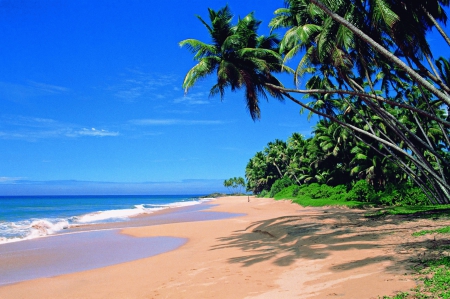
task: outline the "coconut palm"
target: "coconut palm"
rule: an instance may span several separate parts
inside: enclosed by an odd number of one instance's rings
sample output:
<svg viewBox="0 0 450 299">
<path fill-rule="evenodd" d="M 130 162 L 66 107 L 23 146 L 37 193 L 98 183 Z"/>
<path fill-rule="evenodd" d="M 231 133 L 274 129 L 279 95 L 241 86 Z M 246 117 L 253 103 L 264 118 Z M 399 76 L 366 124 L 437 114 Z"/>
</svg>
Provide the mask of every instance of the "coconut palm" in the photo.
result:
<svg viewBox="0 0 450 299">
<path fill-rule="evenodd" d="M 300 102 L 288 97 L 309 110 L 350 129 L 357 138 L 365 142 L 368 137 L 384 144 L 381 148 L 375 145 L 371 148 L 388 159 L 395 160 L 414 180 L 430 191 L 435 202 L 450 202 L 449 178 L 442 175 L 443 171 L 439 164 L 450 164 L 445 155 L 439 153 L 436 147 L 440 142 L 433 141 L 427 137 L 432 122 L 438 122 L 438 128 L 443 136 L 448 131 L 449 123 L 440 114 L 437 108 L 440 104 L 449 105 L 448 86 L 437 76 L 425 69 L 421 62 L 421 57 L 433 58 L 425 37 L 432 24 L 432 18 L 443 22 L 446 18 L 440 5 L 448 5 L 447 1 L 427 1 L 426 5 L 419 1 L 410 1 L 378 0 L 355 1 L 339 0 L 292 0 L 286 2 L 288 7 L 282 11 L 271 24 L 288 26 L 288 30 L 283 39 L 284 53 L 299 53 L 298 49 L 304 49 L 305 53 L 300 59 L 302 70 L 297 73 L 307 72 L 312 75 L 306 85 L 309 91 L 288 91 L 308 93 L 313 101 L 306 107 Z M 308 36 L 297 29 L 313 23 L 316 30 Z M 407 108 L 410 112 L 401 119 L 396 117 L 396 110 L 391 107 Z M 417 95 L 414 84 L 418 84 L 421 94 L 412 101 L 409 96 L 413 91 Z M 314 13 L 315 18 L 311 18 L 311 8 L 315 6 L 323 11 Z M 381 90 L 376 90 L 377 81 L 381 81 Z M 351 118 L 338 116 L 340 114 L 351 114 Z M 444 138 L 444 143 L 448 149 L 450 143 Z M 404 56 L 404 60 L 399 59 L 395 54 Z M 405 117 L 411 121 L 405 122 Z M 430 17 L 427 13 L 432 12 Z"/>
<path fill-rule="evenodd" d="M 227 5 L 225 7 L 217 11 L 208 8 L 210 24 L 198 17 L 210 34 L 212 45 L 193 39 L 188 39 L 180 42 L 180 46 L 187 47 L 194 55 L 194 60 L 199 61 L 186 75 L 182 86 L 186 92 L 201 79 L 216 73 L 217 81 L 210 90 L 211 97 L 218 94 L 223 98 L 227 87 L 233 91 L 244 89 L 247 108 L 253 120 L 260 118 L 259 98 L 268 99 L 268 94 L 283 101 L 283 93 L 266 85 L 268 83 L 277 86 L 282 86 L 281 82 L 272 74 L 282 72 L 282 61 L 277 49 L 278 40 L 275 35 L 259 36 L 256 32 L 261 22 L 255 19 L 253 12 L 240 19 L 234 27 L 231 23 L 232 15 Z"/>
<path fill-rule="evenodd" d="M 205 44 L 196 40 L 187 40 L 180 43 L 190 49 L 198 63 L 187 74 L 183 85 L 187 90 L 200 79 L 216 72 L 217 82 L 210 91 L 211 95 L 220 94 L 223 98 L 226 87 L 232 90 L 244 89 L 248 109 L 253 119 L 260 117 L 259 98 L 271 94 L 280 99 L 288 98 L 304 108 L 346 128 L 355 139 L 366 144 L 375 152 L 399 167 L 428 194 L 434 202 L 450 203 L 450 178 L 445 170 L 450 168 L 448 131 L 450 127 L 449 117 L 442 112 L 442 107 L 450 108 L 450 89 L 445 80 L 444 63 L 434 68 L 432 53 L 425 37 L 426 32 L 433 26 L 437 28 L 435 21 L 444 22 L 446 17 L 441 6 L 448 6 L 448 0 L 405 1 L 387 0 L 288 0 L 286 8 L 278 10 L 271 24 L 273 29 L 286 27 L 287 31 L 280 44 L 279 54 L 275 53 L 277 40 L 272 37 L 262 38 L 255 33 L 260 23 L 251 14 L 239 20 L 236 26 L 231 26 L 231 15 L 227 7 L 217 12 L 210 10 L 211 25 L 200 19 L 210 33 L 214 44 Z M 308 73 L 312 76 L 307 83 L 308 90 L 287 89 L 271 74 L 290 69 L 281 63 L 283 57 L 285 62 L 297 54 L 302 54 L 295 76 Z M 307 93 L 313 101 L 306 104 L 294 98 L 293 93 Z M 276 176 L 284 175 L 278 163 L 274 163 Z M 433 70 L 428 70 L 422 63 L 425 58 Z M 325 149 L 315 140 L 318 153 Z M 309 159 L 320 161 L 321 155 L 314 157 L 310 155 Z M 321 171 L 321 179 L 325 178 L 326 171 Z M 267 174 L 262 180 L 269 181 Z"/>
</svg>

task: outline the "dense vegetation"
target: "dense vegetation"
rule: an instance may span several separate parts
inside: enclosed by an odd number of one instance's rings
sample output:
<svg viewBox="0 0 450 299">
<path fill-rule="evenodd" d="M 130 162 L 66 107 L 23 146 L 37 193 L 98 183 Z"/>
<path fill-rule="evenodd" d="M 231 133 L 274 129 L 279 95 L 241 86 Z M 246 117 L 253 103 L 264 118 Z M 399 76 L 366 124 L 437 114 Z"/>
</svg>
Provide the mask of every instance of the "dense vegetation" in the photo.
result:
<svg viewBox="0 0 450 299">
<path fill-rule="evenodd" d="M 229 179 L 223 181 L 223 183 L 224 187 L 228 188 L 229 192 L 232 193 L 231 190 L 234 190 L 234 193 L 242 193 L 242 189 L 245 188 L 245 179 L 241 177 L 234 177 Z"/>
<path fill-rule="evenodd" d="M 299 134 L 295 133 L 285 142 L 281 140 L 270 141 L 263 151 L 258 152 L 251 158 L 246 167 L 247 189 L 262 197 L 267 196 L 274 197 L 285 188 L 292 185 L 293 187 L 283 193 L 283 197 L 303 201 L 307 198 L 314 199 L 331 199 L 330 204 L 337 201 L 355 201 L 386 205 L 420 205 L 429 203 L 428 199 L 419 187 L 414 186 L 402 170 L 389 160 L 385 159 L 365 144 L 357 140 L 336 124 L 330 123 L 328 127 L 324 125 L 324 121 L 320 121 L 316 127 L 313 137 L 306 139 Z"/>
<path fill-rule="evenodd" d="M 257 153 L 247 167 L 248 188 L 256 193 L 271 189 L 276 180 L 288 177 L 299 185 L 312 182 L 353 185 L 362 178 L 379 192 L 400 184 L 408 188 L 414 184 L 433 203 L 450 204 L 450 96 L 450 62 L 447 57 L 436 57 L 427 37 L 434 28 L 449 47 L 450 41 L 444 30 L 447 17 L 444 8 L 449 6 L 449 0 L 286 0 L 285 7 L 278 9 L 269 25 L 272 33 L 266 36 L 257 34 L 261 23 L 251 13 L 232 24 L 232 14 L 227 6 L 217 11 L 209 9 L 209 23 L 199 17 L 211 35 L 211 45 L 191 38 L 179 43 L 192 51 L 198 63 L 187 73 L 183 85 L 186 91 L 199 80 L 211 74 L 216 74 L 217 83 L 212 86 L 210 94 L 224 96 L 226 88 L 232 91 L 243 89 L 248 109 L 253 120 L 260 117 L 259 100 L 271 96 L 281 100 L 288 99 L 298 104 L 305 110 L 320 116 L 321 120 L 316 126 L 314 138 L 307 140 L 294 136 L 289 144 L 277 141 L 269 145 L 268 153 Z M 281 72 L 291 73 L 296 84 L 301 76 L 306 79 L 305 90 L 285 88 L 275 75 Z M 300 61 L 297 65 L 288 66 L 294 56 Z M 295 98 L 299 94 L 305 94 L 308 102 Z M 279 30 L 284 35 L 279 40 L 274 33 Z M 289 150 L 298 151 L 287 156 L 282 156 Z M 268 169 L 256 164 L 263 160 Z M 271 150 L 285 146 L 286 150 Z"/>
</svg>

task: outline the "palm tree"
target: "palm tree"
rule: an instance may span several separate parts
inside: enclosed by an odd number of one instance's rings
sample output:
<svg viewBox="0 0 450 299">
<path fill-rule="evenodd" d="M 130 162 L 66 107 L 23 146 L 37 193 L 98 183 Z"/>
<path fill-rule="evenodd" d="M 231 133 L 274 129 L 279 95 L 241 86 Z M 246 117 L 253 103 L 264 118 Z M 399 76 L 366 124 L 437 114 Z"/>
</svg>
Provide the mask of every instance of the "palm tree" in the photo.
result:
<svg viewBox="0 0 450 299">
<path fill-rule="evenodd" d="M 287 146 L 285 142 L 277 138 L 274 142 L 269 142 L 265 148 L 264 153 L 266 157 L 267 164 L 273 165 L 276 168 L 279 178 L 285 177 L 287 165 L 289 164 L 289 159 L 287 151 Z"/>
<path fill-rule="evenodd" d="M 444 103 L 450 106 L 450 97 L 438 88 L 429 82 L 416 71 L 410 67 L 404 62 L 393 54 L 385 47 L 372 38 L 363 31 L 335 12 L 322 2 L 318 0 L 310 0 L 311 2 L 319 7 L 334 21 L 349 29 L 355 36 L 372 47 L 374 51 L 385 57 L 389 61 L 407 73 L 414 80 L 424 88 L 430 91 Z M 426 42 L 422 37 L 418 40 L 421 50 L 423 51 L 427 50 Z M 414 43 L 413 36 L 414 29 L 408 32 L 408 37 L 411 39 L 410 44 Z M 437 82 L 441 88 L 450 93 L 449 87 L 439 83 L 441 82 Z M 399 42 L 402 38 L 394 36 L 396 34 L 391 34 L 394 42 Z M 406 52 L 405 48 L 406 44 L 398 44 L 399 48 Z M 407 53 L 412 56 L 412 52 L 417 55 L 417 48 L 416 51 L 411 51 Z M 384 5 L 379 9 L 385 9 L 388 5 Z M 351 8 L 355 6 L 351 4 L 347 7 Z M 418 32 L 424 36 L 423 32 Z M 408 22 L 407 18 L 404 22 Z M 337 4 L 334 1 L 333 4 Z"/>
<path fill-rule="evenodd" d="M 216 73 L 217 83 L 210 89 L 210 97 L 219 94 L 223 100 L 225 89 L 229 88 L 233 91 L 244 89 L 247 107 L 252 119 L 260 119 L 259 98 L 267 99 L 269 94 L 279 100 L 283 100 L 283 93 L 270 87 L 266 83 L 272 84 L 276 86 L 282 86 L 281 82 L 272 74 L 282 72 L 282 61 L 277 48 L 278 41 L 275 35 L 263 36 L 258 36 L 256 32 L 261 22 L 255 19 L 252 12 L 240 20 L 234 27 L 231 23 L 232 16 L 228 6 L 216 11 L 208 8 L 210 24 L 198 17 L 210 34 L 212 45 L 193 39 L 188 39 L 180 42 L 180 46 L 187 47 L 194 55 L 194 60 L 199 61 L 186 75 L 182 86 L 186 92 L 200 79 Z"/>
<path fill-rule="evenodd" d="M 273 29 L 282 28 L 288 29 L 276 54 L 277 41 L 273 36 L 261 37 L 255 33 L 260 23 L 250 14 L 238 21 L 237 25 L 231 26 L 231 15 L 227 7 L 216 12 L 209 9 L 211 25 L 199 18 L 207 28 L 214 44 L 206 44 L 193 39 L 179 43 L 191 49 L 198 64 L 187 73 L 183 86 L 187 90 L 200 79 L 217 72 L 217 83 L 211 88 L 210 95 L 220 94 L 223 98 L 226 87 L 232 90 L 244 89 L 248 109 L 253 119 L 260 118 L 259 97 L 267 98 L 267 92 L 279 99 L 288 98 L 304 108 L 346 128 L 355 139 L 365 143 L 375 152 L 394 163 L 426 192 L 433 202 L 450 203 L 450 178 L 446 169 L 450 168 L 448 131 L 450 127 L 449 117 L 442 112 L 442 107 L 450 108 L 450 87 L 445 83 L 444 65 L 433 68 L 433 58 L 425 37 L 426 31 L 436 24 L 432 20 L 445 21 L 446 17 L 441 7 L 449 4 L 447 0 L 406 1 L 386 0 L 364 0 L 359 1 L 339 0 L 288 0 L 286 8 L 278 10 L 275 18 L 271 23 Z M 304 50 L 294 78 L 304 73 L 309 73 L 313 76 L 307 84 L 309 90 L 287 89 L 271 74 L 291 69 L 282 63 Z M 310 95 L 313 101 L 307 105 L 294 98 L 290 93 L 301 93 Z M 430 71 L 421 63 L 425 57 L 434 70 Z M 277 176 L 284 175 L 278 163 L 274 163 L 278 168 L 275 172 Z M 324 151 L 317 142 L 318 150 Z M 269 181 L 267 174 L 262 180 Z"/>
<path fill-rule="evenodd" d="M 288 30 L 282 40 L 285 56 L 291 58 L 291 53 L 299 53 L 299 49 L 304 49 L 305 53 L 300 59 L 301 70 L 296 73 L 309 72 L 312 76 L 306 85 L 309 90 L 283 90 L 290 93 L 299 92 L 308 94 L 313 101 L 306 105 L 289 96 L 285 96 L 306 109 L 348 128 L 356 138 L 367 141 L 367 137 L 382 143 L 383 147 L 371 145 L 373 150 L 399 165 L 410 177 L 424 188 L 435 202 L 446 203 L 450 202 L 449 178 L 444 175 L 441 164 L 449 167 L 450 161 L 436 147 L 442 141 L 436 142 L 427 137 L 427 128 L 433 127 L 432 122 L 437 122 L 437 127 L 444 137 L 450 125 L 438 110 L 439 104 L 450 106 L 449 88 L 439 77 L 424 69 L 420 57 L 433 57 L 425 38 L 426 32 L 432 26 L 432 22 L 426 22 L 425 18 L 431 19 L 423 8 L 427 7 L 435 19 L 442 21 L 446 18 L 439 5 L 448 5 L 448 1 L 427 1 L 426 5 L 419 1 L 402 2 L 390 0 L 347 1 L 313 0 L 290 0 L 286 9 L 280 11 L 271 24 L 287 26 Z M 395 117 L 396 110 L 391 107 L 401 107 L 409 110 L 411 123 L 405 123 Z M 310 30 L 309 36 L 298 29 L 313 23 L 315 30 Z M 418 84 L 420 96 L 411 101 L 410 96 L 414 91 L 417 96 L 415 84 Z M 314 6 L 322 11 L 313 13 L 316 18 L 312 18 L 311 10 Z M 443 139 L 446 149 L 450 144 L 449 139 Z M 381 90 L 376 90 L 377 81 L 381 81 Z M 404 60 L 399 59 L 395 54 L 405 56 Z M 352 118 L 339 116 L 351 114 Z"/>
<path fill-rule="evenodd" d="M 273 164 L 267 163 L 266 155 L 262 152 L 257 152 L 254 157 L 250 159 L 246 167 L 245 174 L 247 181 L 247 191 L 251 191 L 255 194 L 258 194 L 264 190 L 269 191 L 272 185 L 279 177 L 279 175 Z"/>
<path fill-rule="evenodd" d="M 274 12 L 275 16 L 269 23 L 271 30 L 283 29 L 287 30 L 280 43 L 280 53 L 284 54 L 283 62 L 286 66 L 286 62 L 302 51 L 306 51 L 305 55 L 300 61 L 296 69 L 294 77 L 294 82 L 298 85 L 298 78 L 304 73 L 304 66 L 309 60 L 310 56 L 313 56 L 314 51 L 315 37 L 321 32 L 322 28 L 321 24 L 325 15 L 318 7 L 312 4 L 307 0 L 287 0 L 285 8 L 278 9 Z"/>
</svg>

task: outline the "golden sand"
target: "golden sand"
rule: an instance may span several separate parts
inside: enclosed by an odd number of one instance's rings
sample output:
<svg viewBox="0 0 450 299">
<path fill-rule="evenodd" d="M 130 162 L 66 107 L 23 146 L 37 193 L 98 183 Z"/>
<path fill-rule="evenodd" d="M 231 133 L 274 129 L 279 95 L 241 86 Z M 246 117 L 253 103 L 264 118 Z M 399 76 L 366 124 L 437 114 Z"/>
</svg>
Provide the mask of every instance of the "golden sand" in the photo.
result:
<svg viewBox="0 0 450 299">
<path fill-rule="evenodd" d="M 374 221 L 362 217 L 364 211 L 334 208 L 304 208 L 286 201 L 275 201 L 271 199 L 262 199 L 245 197 L 222 197 L 212 202 L 218 205 L 204 212 L 215 211 L 247 214 L 239 217 L 218 220 L 178 223 L 123 229 L 122 233 L 137 237 L 168 236 L 188 238 L 187 243 L 175 250 L 151 257 L 108 267 L 47 278 L 37 279 L 0 287 L 0 298 L 5 299 L 31 298 L 35 299 L 62 298 L 269 298 L 376 298 L 405 291 L 416 285 L 409 273 L 407 260 L 417 253 L 417 247 L 413 250 L 404 244 L 409 244 L 411 232 L 432 224 L 423 220 L 416 222 Z"/>
</svg>

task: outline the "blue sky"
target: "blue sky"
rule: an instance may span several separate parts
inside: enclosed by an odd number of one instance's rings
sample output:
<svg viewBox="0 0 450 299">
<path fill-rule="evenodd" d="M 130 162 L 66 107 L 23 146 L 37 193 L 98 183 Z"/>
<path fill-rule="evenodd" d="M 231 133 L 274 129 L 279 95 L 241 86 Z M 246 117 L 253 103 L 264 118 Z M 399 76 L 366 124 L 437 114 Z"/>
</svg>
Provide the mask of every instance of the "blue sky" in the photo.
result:
<svg viewBox="0 0 450 299">
<path fill-rule="evenodd" d="M 222 181 L 230 177 L 244 176 L 245 167 L 249 159 L 269 142 L 277 138 L 286 140 L 294 131 L 309 135 L 314 122 L 308 122 L 305 115 L 300 115 L 298 106 L 271 99 L 261 104 L 262 120 L 253 122 L 246 110 L 242 94 L 228 92 L 223 103 L 219 97 L 209 98 L 208 94 L 213 78 L 202 81 L 185 95 L 181 87 L 184 75 L 195 64 L 190 53 L 177 45 L 181 40 L 192 37 L 209 43 L 206 30 L 194 15 L 200 15 L 207 20 L 207 7 L 217 9 L 228 3 L 236 17 L 243 16 L 252 11 L 262 21 L 261 34 L 268 34 L 268 23 L 275 9 L 283 6 L 283 1 L 266 0 L 262 1 L 174 1 L 114 0 L 78 1 L 60 0 L 34 1 L 2 0 L 0 4 L 0 34 L 2 42 L 0 61 L 0 188 L 0 195 L 23 194 L 144 194 L 205 193 L 222 190 Z M 291 77 L 284 77 L 283 82 L 290 84 Z"/>
<path fill-rule="evenodd" d="M 109 0 L 50 0 L 42 1 L 20 0 L 0 0 L 0 36 L 2 43 L 0 50 L 0 195 L 83 194 L 202 194 L 224 190 L 222 184 L 223 180 L 235 176 L 244 176 L 246 163 L 254 154 L 276 138 L 286 140 L 294 131 L 309 136 L 315 121 L 307 121 L 307 116 L 299 113 L 299 107 L 289 102 L 281 103 L 273 99 L 261 103 L 262 119 L 253 123 L 246 109 L 242 93 L 227 93 L 223 102 L 217 97 L 209 99 L 208 94 L 213 78 L 202 81 L 185 95 L 181 87 L 184 76 L 193 65 L 192 54 L 177 45 L 182 40 L 192 37 L 210 43 L 206 30 L 194 15 L 208 19 L 207 8 L 219 9 L 228 3 L 236 18 L 254 11 L 257 18 L 262 20 L 260 34 L 269 33 L 268 24 L 275 10 L 283 6 L 283 0 L 214 1 L 200 0 L 185 1 Z M 431 36 L 430 43 L 438 49 L 441 38 Z M 291 84 L 293 78 L 283 75 L 282 80 L 285 85 Z"/>
</svg>

